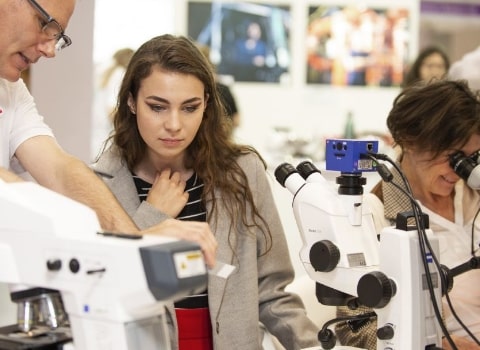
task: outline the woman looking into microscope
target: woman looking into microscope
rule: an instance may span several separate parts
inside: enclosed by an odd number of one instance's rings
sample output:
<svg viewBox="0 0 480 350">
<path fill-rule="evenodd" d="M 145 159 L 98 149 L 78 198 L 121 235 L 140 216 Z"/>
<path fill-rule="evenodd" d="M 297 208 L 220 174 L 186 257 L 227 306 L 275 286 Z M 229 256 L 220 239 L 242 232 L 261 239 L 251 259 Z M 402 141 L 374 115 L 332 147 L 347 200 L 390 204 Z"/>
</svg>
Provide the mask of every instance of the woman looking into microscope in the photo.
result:
<svg viewBox="0 0 480 350">
<path fill-rule="evenodd" d="M 441 264 L 452 268 L 464 263 L 478 253 L 480 238 L 480 221 L 476 216 L 480 207 L 480 197 L 478 189 L 472 189 L 455 172 L 449 162 L 455 153 L 462 152 L 466 156 L 475 155 L 480 149 L 480 102 L 478 94 L 472 92 L 465 81 L 437 81 L 423 83 L 405 88 L 395 100 L 387 119 L 387 125 L 396 145 L 401 150 L 397 161 L 399 167 L 409 181 L 414 197 L 429 217 L 430 227 L 439 242 Z M 480 336 L 480 269 L 469 271 L 455 277 L 453 288 L 449 294 L 455 311 L 468 330 L 479 340 Z M 383 228 L 394 224 L 397 213 L 412 210 L 409 198 L 390 183 L 381 181 L 373 188 L 371 193 L 365 196 L 365 204 L 371 207 L 378 234 Z M 371 321 L 360 331 L 354 334 L 345 323 L 337 325 L 336 332 L 342 344 L 376 350 L 376 321 Z M 443 308 L 445 324 L 459 350 L 479 349 L 479 347 L 455 319 L 448 305 L 444 303 Z M 367 309 L 362 307 L 354 311 L 341 306 L 338 310 L 339 316 L 363 313 Z M 393 170 L 395 183 L 401 184 L 400 174 Z M 450 349 L 448 342 L 444 339 L 444 349 Z"/>
</svg>

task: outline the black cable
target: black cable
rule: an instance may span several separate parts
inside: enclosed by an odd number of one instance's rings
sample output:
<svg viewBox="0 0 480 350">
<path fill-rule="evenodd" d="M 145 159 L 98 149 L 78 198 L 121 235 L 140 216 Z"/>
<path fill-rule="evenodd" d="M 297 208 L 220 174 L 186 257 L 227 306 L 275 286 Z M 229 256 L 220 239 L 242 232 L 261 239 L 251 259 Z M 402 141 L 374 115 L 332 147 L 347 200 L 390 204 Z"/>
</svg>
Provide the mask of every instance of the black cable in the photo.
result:
<svg viewBox="0 0 480 350">
<path fill-rule="evenodd" d="M 321 331 L 325 330 L 330 326 L 337 323 L 345 321 L 358 320 L 362 320 L 364 319 L 376 317 L 376 313 L 374 312 L 366 312 L 366 313 L 355 315 L 337 317 L 326 322 L 324 324 Z"/>
<path fill-rule="evenodd" d="M 376 312 L 367 312 L 367 313 L 356 315 L 337 317 L 324 323 L 323 327 L 318 333 L 318 339 L 321 343 L 322 349 L 334 349 L 336 342 L 336 337 L 334 333 L 328 327 L 336 323 L 342 322 L 344 321 L 349 322 L 365 320 L 376 317 Z"/>
<path fill-rule="evenodd" d="M 472 224 L 471 235 L 471 254 L 473 258 L 475 256 L 474 239 L 474 234 L 475 222 L 480 212 L 480 206 L 476 213 L 473 220 Z"/>
<path fill-rule="evenodd" d="M 419 245 L 422 256 L 422 261 L 426 274 L 426 280 L 429 288 L 429 292 L 437 319 L 444 335 L 453 349 L 457 349 L 447 330 L 442 318 L 434 295 L 433 286 L 426 259 L 426 255 L 425 246 L 427 246 L 431 254 L 440 276 L 441 282 L 445 287 L 446 281 L 443 275 L 439 261 L 433 251 L 425 231 L 425 225 L 420 224 L 420 217 L 423 217 L 422 210 L 418 203 L 413 196 L 413 191 L 412 191 L 408 180 L 398 165 L 386 155 L 382 155 L 384 160 L 390 163 L 397 171 L 400 175 L 404 184 L 407 189 L 407 192 L 400 186 L 392 181 L 390 181 L 394 186 L 407 196 L 410 200 L 415 218 L 416 225 L 419 236 Z M 460 324 L 464 324 L 461 321 Z"/>
<path fill-rule="evenodd" d="M 458 350 L 447 330 L 442 318 L 438 304 L 435 297 L 433 283 L 426 258 L 426 252 L 425 248 L 427 245 L 436 266 L 442 283 L 446 282 L 442 277 L 442 271 L 439 262 L 430 246 L 425 230 L 425 226 L 422 221 L 423 213 L 421 208 L 413 196 L 409 182 L 400 168 L 392 159 L 385 155 L 381 154 L 368 154 L 369 157 L 375 159 L 380 159 L 389 162 L 397 171 L 400 175 L 403 182 L 407 190 L 406 190 L 393 181 L 393 176 L 386 176 L 387 172 L 385 174 L 379 173 L 385 181 L 389 182 L 409 198 L 412 206 L 412 211 L 414 215 L 419 241 L 419 247 L 421 252 L 422 262 L 424 266 L 425 274 L 431 300 L 435 315 L 444 335 L 452 348 L 453 350 Z M 388 170 L 386 167 L 381 171 Z"/>
<path fill-rule="evenodd" d="M 427 245 L 438 271 L 440 280 L 442 284 L 445 282 L 443 278 L 440 265 L 428 241 L 423 223 L 421 223 L 419 212 L 422 213 L 418 207 L 418 204 L 411 195 L 402 188 L 398 184 L 391 182 L 394 186 L 408 196 L 410 200 L 414 202 L 412 206 L 413 211 L 419 236 L 419 245 L 425 272 L 426 279 L 429 290 L 430 296 L 435 314 L 444 335 L 447 339 L 453 349 L 457 349 L 456 345 L 454 344 L 444 323 L 442 317 L 434 292 L 433 283 L 426 259 L 426 252 L 425 248 Z"/>
<path fill-rule="evenodd" d="M 480 346 L 480 343 L 476 336 L 472 333 L 459 317 L 454 308 L 447 290 L 445 287 L 445 296 L 450 310 L 453 316 L 460 325 L 469 336 L 473 340 Z M 430 251 L 432 253 L 432 257 L 437 268 L 441 273 L 441 269 L 440 264 L 437 258 L 433 253 L 433 251 L 425 232 L 422 226 L 422 234 L 424 237 L 424 243 Z M 401 170 L 396 163 L 387 156 L 386 155 L 382 155 L 385 160 L 392 164 L 401 176 L 407 188 L 409 188 L 409 184 L 408 181 Z M 401 188 L 397 187 L 396 183 L 390 182 L 409 197 L 412 204 L 421 214 L 422 210 L 421 207 L 415 199 Z M 446 286 L 448 282 L 447 283 L 446 277 L 442 272 L 440 275 L 443 286 Z M 472 241 L 471 239 L 472 250 L 473 252 L 473 242 L 474 222 L 472 224 Z M 477 212 L 473 221 L 475 220 L 480 211 L 480 207 Z M 450 343 L 449 337 L 444 333 Z M 408 192 L 412 193 L 411 188 Z M 426 260 L 424 260 L 424 264 L 426 264 Z M 443 325 L 443 322 L 440 324 Z M 417 227 L 418 229 L 418 222 Z"/>
</svg>

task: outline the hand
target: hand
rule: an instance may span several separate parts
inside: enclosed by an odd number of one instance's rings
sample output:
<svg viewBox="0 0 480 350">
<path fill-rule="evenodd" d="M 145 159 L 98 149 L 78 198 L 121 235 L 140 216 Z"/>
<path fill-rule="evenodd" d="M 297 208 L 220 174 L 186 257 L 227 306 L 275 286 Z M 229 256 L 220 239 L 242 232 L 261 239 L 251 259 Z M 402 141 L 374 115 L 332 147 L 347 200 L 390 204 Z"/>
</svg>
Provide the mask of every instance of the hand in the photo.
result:
<svg viewBox="0 0 480 350">
<path fill-rule="evenodd" d="M 152 234 L 163 235 L 193 242 L 199 244 L 204 256 L 205 261 L 208 267 L 212 268 L 215 266 L 216 252 L 218 244 L 208 224 L 204 222 L 190 221 L 182 221 L 174 219 L 167 219 L 156 225 L 140 232 L 143 234 Z"/>
<path fill-rule="evenodd" d="M 466 338 L 452 335 L 451 337 L 457 348 L 463 350 L 476 350 L 480 349 L 480 346 L 476 344 L 473 340 L 470 340 L 470 338 Z M 452 348 L 446 338 L 442 338 L 442 346 L 444 350 L 452 350 Z"/>
<path fill-rule="evenodd" d="M 185 190 L 186 183 L 181 180 L 180 173 L 176 172 L 172 174 L 170 169 L 166 169 L 157 175 L 153 184 L 147 196 L 146 201 L 160 211 L 172 217 L 177 217 L 188 201 L 189 194 Z"/>
</svg>

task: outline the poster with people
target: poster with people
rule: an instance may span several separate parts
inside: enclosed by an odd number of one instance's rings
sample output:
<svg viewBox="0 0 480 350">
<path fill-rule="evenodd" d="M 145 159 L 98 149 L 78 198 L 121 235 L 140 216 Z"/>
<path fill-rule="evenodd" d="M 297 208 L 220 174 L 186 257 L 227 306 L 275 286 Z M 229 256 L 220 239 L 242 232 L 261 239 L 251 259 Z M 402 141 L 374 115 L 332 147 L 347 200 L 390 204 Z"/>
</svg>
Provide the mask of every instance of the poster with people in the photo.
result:
<svg viewBox="0 0 480 350">
<path fill-rule="evenodd" d="M 306 84 L 327 84 L 341 86 L 400 86 L 409 60 L 409 44 L 410 40 L 409 15 L 409 8 L 390 8 L 382 9 L 354 4 L 343 6 L 310 6 L 306 35 Z"/>
<path fill-rule="evenodd" d="M 188 35 L 199 43 L 210 47 L 210 59 L 215 66 L 219 75 L 227 75 L 232 77 L 234 81 L 243 82 L 257 82 L 276 83 L 288 81 L 290 72 L 291 57 L 290 50 L 290 11 L 289 6 L 279 6 L 268 4 L 245 2 L 204 2 L 188 1 L 187 28 Z"/>
</svg>

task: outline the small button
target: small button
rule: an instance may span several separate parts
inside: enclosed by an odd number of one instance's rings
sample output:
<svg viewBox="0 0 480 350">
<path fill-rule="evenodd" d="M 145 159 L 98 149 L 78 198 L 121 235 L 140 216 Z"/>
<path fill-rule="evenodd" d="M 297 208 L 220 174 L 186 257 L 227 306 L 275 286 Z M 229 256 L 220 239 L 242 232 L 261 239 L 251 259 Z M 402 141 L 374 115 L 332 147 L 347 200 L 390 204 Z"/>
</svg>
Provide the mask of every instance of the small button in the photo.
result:
<svg viewBox="0 0 480 350">
<path fill-rule="evenodd" d="M 60 259 L 49 259 L 46 264 L 48 270 L 51 271 L 58 271 L 61 269 L 62 263 Z"/>
<path fill-rule="evenodd" d="M 73 273 L 77 273 L 80 269 L 80 265 L 79 261 L 75 258 L 72 258 L 69 263 L 69 267 L 71 272 Z"/>
<path fill-rule="evenodd" d="M 378 339 L 383 340 L 389 340 L 393 338 L 395 333 L 394 329 L 391 324 L 386 324 L 385 326 L 381 327 L 377 330 L 377 335 Z"/>
</svg>

